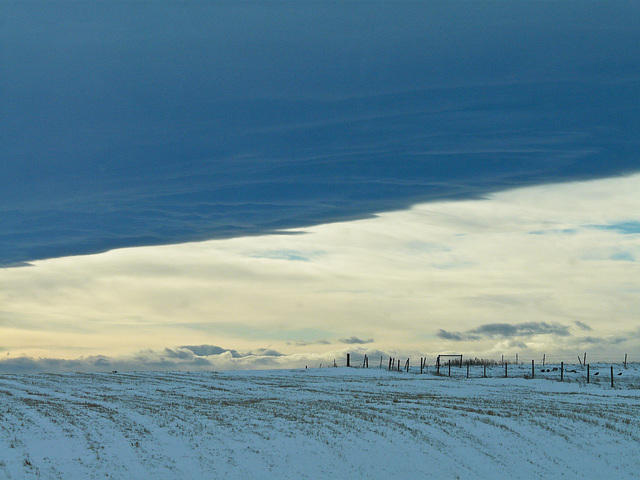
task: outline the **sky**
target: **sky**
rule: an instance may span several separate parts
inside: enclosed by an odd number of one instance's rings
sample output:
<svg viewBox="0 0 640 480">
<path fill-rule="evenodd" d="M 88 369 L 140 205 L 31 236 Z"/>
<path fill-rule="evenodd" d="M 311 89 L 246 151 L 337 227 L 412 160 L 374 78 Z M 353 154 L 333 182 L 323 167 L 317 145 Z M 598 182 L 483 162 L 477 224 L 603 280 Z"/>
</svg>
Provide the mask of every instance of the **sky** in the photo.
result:
<svg viewBox="0 0 640 480">
<path fill-rule="evenodd" d="M 122 369 L 254 368 L 319 364 L 350 351 L 378 355 L 459 352 L 482 356 L 554 354 L 568 358 L 587 350 L 604 358 L 638 350 L 640 335 L 638 289 L 640 130 L 640 12 L 637 2 L 519 1 L 142 1 L 3 1 L 0 13 L 0 221 L 0 368 L 7 371 Z"/>
</svg>

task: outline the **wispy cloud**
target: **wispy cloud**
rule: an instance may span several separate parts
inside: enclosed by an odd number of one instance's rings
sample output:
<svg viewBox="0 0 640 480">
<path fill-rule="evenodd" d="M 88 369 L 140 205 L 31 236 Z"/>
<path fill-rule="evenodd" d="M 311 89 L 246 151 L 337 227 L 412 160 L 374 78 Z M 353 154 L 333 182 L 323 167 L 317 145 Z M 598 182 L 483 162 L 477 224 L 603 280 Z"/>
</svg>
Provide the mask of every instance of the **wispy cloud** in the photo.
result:
<svg viewBox="0 0 640 480">
<path fill-rule="evenodd" d="M 501 338 L 528 337 L 536 335 L 545 335 L 566 336 L 570 335 L 568 326 L 557 324 L 548 324 L 544 322 L 526 322 L 517 324 L 503 323 L 497 323 L 485 324 L 475 328 L 462 332 L 451 332 L 441 329 L 438 331 L 437 336 L 444 339 L 455 341 Z"/>
<path fill-rule="evenodd" d="M 488 337 L 488 338 L 501 337 L 529 336 L 538 335 L 550 335 L 565 336 L 569 335 L 569 327 L 557 324 L 548 324 L 545 322 L 526 322 L 518 324 L 500 323 L 486 324 L 471 330 L 470 333 Z"/>
<path fill-rule="evenodd" d="M 588 331 L 593 329 L 588 325 L 580 321 L 576 320 L 575 322 L 574 320 L 574 324 L 580 328 L 581 330 L 585 330 Z"/>
<path fill-rule="evenodd" d="M 640 234 L 640 221 L 625 221 L 603 225 L 591 225 L 591 227 L 603 229 L 608 230 L 612 230 L 616 231 L 620 233 L 632 235 Z"/>
<path fill-rule="evenodd" d="M 261 348 L 250 352 L 245 356 L 271 357 L 279 357 L 285 355 L 272 349 Z"/>
<path fill-rule="evenodd" d="M 458 332 L 452 332 L 442 329 L 441 329 L 435 334 L 440 338 L 446 340 L 457 341 L 461 341 L 466 340 L 468 339 L 466 335 L 462 333 Z"/>
<path fill-rule="evenodd" d="M 367 339 L 362 339 L 354 336 L 350 336 L 352 337 L 339 339 L 340 344 L 341 343 L 348 344 L 366 344 L 373 343 L 375 339 L 371 338 Z"/>
<path fill-rule="evenodd" d="M 611 254 L 609 257 L 612 260 L 618 261 L 635 262 L 636 260 L 635 256 L 632 253 L 628 252 L 620 251 L 622 252 L 616 252 Z"/>
<path fill-rule="evenodd" d="M 330 345 L 333 343 L 329 341 L 324 339 L 318 339 L 320 340 L 310 341 L 305 341 L 287 342 L 287 345 L 303 346 L 324 345 Z"/>
<path fill-rule="evenodd" d="M 308 252 L 293 250 L 264 250 L 257 252 L 248 252 L 248 256 L 255 258 L 274 259 L 278 260 L 297 261 L 309 262 L 314 258 L 320 257 L 326 253 L 321 251 L 312 251 Z"/>
</svg>

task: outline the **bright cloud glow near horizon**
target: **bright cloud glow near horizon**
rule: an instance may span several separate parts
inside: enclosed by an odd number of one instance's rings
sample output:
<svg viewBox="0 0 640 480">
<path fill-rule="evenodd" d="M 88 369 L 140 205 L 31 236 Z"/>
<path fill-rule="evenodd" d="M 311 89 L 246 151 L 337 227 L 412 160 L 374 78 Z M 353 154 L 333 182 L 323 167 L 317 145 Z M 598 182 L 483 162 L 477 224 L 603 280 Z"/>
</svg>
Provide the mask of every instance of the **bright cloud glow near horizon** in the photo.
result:
<svg viewBox="0 0 640 480">
<path fill-rule="evenodd" d="M 15 359 L 14 368 L 99 368 L 101 363 L 133 368 L 254 368 L 318 364 L 344 352 L 402 352 L 432 355 L 449 351 L 491 357 L 519 353 L 521 358 L 589 352 L 596 356 L 612 356 L 639 349 L 640 339 L 637 316 L 640 311 L 640 265 L 640 174 L 629 177 L 524 188 L 496 194 L 487 199 L 422 204 L 406 211 L 390 212 L 371 219 L 328 224 L 297 231 L 298 235 L 269 235 L 175 245 L 121 249 L 100 254 L 38 261 L 33 266 L 0 270 L 4 339 L 13 339 L 2 347 L 9 357 L 24 355 L 35 360 Z M 45 359 L 77 360 L 60 365 Z"/>
<path fill-rule="evenodd" d="M 6 0 L 0 14 L 0 372 L 289 368 L 343 362 L 346 354 L 415 357 L 452 353 L 488 358 L 573 359 L 587 351 L 593 360 L 640 359 L 640 12 L 636 2 L 442 0 L 234 1 L 172 1 Z"/>
</svg>

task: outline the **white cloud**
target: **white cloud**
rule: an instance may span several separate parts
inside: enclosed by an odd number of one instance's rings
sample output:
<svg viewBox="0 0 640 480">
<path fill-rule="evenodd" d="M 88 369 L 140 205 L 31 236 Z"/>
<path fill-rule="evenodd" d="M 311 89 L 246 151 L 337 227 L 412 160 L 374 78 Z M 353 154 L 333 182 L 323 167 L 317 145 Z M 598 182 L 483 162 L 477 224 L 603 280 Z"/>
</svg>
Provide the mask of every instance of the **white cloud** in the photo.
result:
<svg viewBox="0 0 640 480">
<path fill-rule="evenodd" d="M 589 337 L 600 339 L 603 352 L 638 347 L 637 336 L 620 343 L 607 340 L 635 330 L 640 309 L 640 263 L 640 235 L 614 229 L 592 227 L 640 221 L 640 175 L 630 177 L 534 187 L 499 193 L 483 200 L 422 204 L 410 210 L 383 214 L 371 219 L 306 228 L 303 235 L 272 235 L 166 246 L 123 249 L 92 256 L 70 257 L 37 262 L 31 267 L 0 269 L 0 346 L 12 354 L 64 358 L 101 354 L 115 356 L 146 348 L 158 350 L 177 345 L 230 345 L 240 350 L 274 349 L 287 355 L 323 355 L 332 348 L 327 339 L 353 338 L 375 339 L 370 348 L 436 353 L 453 348 L 480 355 L 497 354 L 499 349 L 526 348 L 533 352 L 571 352 L 585 343 L 578 322 L 590 326 Z M 494 323 L 518 324 L 536 321 L 570 326 L 571 335 L 515 338 L 511 346 L 491 338 L 452 342 L 437 336 L 439 329 L 461 333 Z"/>
</svg>

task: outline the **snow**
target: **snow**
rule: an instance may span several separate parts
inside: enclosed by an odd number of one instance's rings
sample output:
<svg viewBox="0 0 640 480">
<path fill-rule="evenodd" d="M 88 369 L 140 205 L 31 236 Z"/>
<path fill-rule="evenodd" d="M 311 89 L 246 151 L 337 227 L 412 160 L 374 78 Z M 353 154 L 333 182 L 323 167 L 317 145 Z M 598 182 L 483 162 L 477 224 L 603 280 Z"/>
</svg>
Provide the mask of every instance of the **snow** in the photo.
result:
<svg viewBox="0 0 640 480">
<path fill-rule="evenodd" d="M 504 366 L 488 367 L 488 378 L 482 378 L 482 367 L 473 366 L 467 380 L 465 369 L 452 368 L 452 377 L 435 375 L 432 367 L 424 374 L 353 368 L 220 372 L 127 373 L 0 375 L 0 478 L 15 479 L 42 478 L 191 479 L 318 478 L 489 479 L 570 478 L 640 478 L 637 444 L 640 439 L 640 366 L 633 364 L 628 369 L 615 365 L 615 388 L 610 388 L 609 365 L 591 365 L 592 383 L 586 384 L 584 368 L 572 366 L 561 383 L 558 371 L 540 372 L 538 366 L 535 379 L 523 378 L 530 373 L 530 366 L 510 366 L 508 378 L 503 378 Z"/>
</svg>

